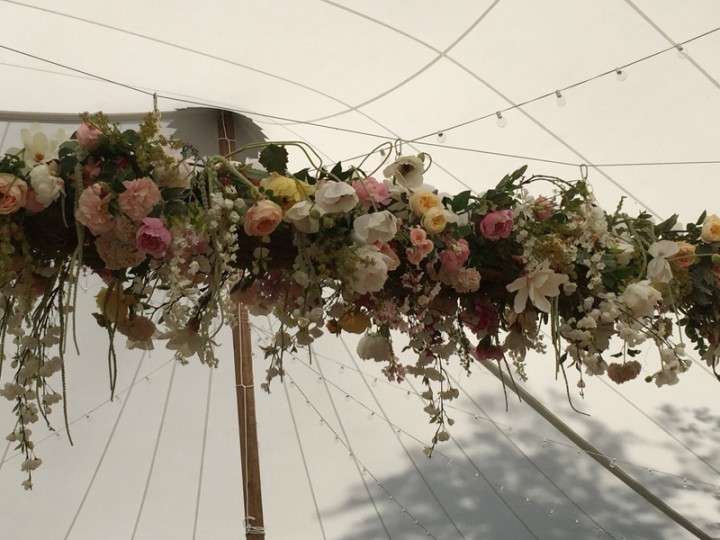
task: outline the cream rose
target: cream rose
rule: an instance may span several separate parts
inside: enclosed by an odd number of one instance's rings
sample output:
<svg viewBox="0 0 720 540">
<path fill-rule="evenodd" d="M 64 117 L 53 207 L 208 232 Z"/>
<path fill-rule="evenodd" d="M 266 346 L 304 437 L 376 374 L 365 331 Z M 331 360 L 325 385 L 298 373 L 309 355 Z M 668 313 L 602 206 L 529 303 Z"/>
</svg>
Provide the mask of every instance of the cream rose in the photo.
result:
<svg viewBox="0 0 720 540">
<path fill-rule="evenodd" d="M 409 205 L 414 213 L 419 216 L 424 216 L 429 209 L 434 208 L 442 208 L 441 202 L 438 196 L 432 192 L 426 191 L 417 191 L 412 194 L 409 200 Z"/>
<path fill-rule="evenodd" d="M 706 217 L 703 223 L 701 237 L 704 242 L 709 243 L 720 241 L 720 219 L 717 215 L 713 214 Z"/>
<path fill-rule="evenodd" d="M 261 200 L 248 209 L 244 221 L 244 229 L 247 235 L 252 236 L 265 236 L 271 234 L 277 227 L 283 218 L 283 213 L 281 207 L 275 203 L 269 200 Z"/>
<path fill-rule="evenodd" d="M 445 229 L 447 222 L 447 217 L 445 211 L 440 208 L 434 207 L 429 209 L 428 209 L 422 218 L 421 223 L 424 229 L 430 234 L 436 234 L 443 231 Z"/>
<path fill-rule="evenodd" d="M 35 198 L 37 202 L 46 208 L 59 197 L 61 193 L 64 193 L 64 181 L 54 174 L 48 165 L 42 164 L 34 167 L 30 172 L 30 179 L 31 185 L 36 194 Z"/>
<path fill-rule="evenodd" d="M 363 359 L 368 360 L 374 360 L 379 362 L 391 360 L 392 352 L 389 341 L 385 336 L 374 333 L 364 335 L 359 341 L 357 347 L 358 356 Z"/>
<path fill-rule="evenodd" d="M 5 215 L 10 214 L 15 212 L 25 205 L 27 194 L 27 186 L 26 182 L 10 174 L 4 173 L 0 173 L 0 214 Z"/>
<path fill-rule="evenodd" d="M 658 290 L 651 286 L 649 280 L 643 280 L 627 286 L 621 297 L 622 301 L 635 317 L 649 317 L 653 315 L 656 304 L 662 300 L 662 296 Z"/>
<path fill-rule="evenodd" d="M 353 209 L 359 201 L 359 197 L 352 185 L 342 182 L 330 181 L 325 182 L 315 193 L 315 203 L 319 206 L 327 213 L 346 213 Z"/>
</svg>

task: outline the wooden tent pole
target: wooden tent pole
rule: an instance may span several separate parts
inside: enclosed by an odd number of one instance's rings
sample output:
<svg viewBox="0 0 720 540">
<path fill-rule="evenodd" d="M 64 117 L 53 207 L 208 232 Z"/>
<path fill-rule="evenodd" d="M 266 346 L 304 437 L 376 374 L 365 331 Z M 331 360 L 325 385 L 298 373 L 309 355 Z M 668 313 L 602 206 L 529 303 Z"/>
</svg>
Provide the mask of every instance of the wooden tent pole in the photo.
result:
<svg viewBox="0 0 720 540">
<path fill-rule="evenodd" d="M 240 446 L 245 512 L 244 524 L 247 540 L 265 540 L 257 430 L 250 328 L 247 308 L 238 302 L 237 306 L 238 323 L 233 328 L 233 343 Z M 225 155 L 235 150 L 235 141 L 234 120 L 231 112 L 218 111 L 218 141 L 220 154 Z"/>
</svg>

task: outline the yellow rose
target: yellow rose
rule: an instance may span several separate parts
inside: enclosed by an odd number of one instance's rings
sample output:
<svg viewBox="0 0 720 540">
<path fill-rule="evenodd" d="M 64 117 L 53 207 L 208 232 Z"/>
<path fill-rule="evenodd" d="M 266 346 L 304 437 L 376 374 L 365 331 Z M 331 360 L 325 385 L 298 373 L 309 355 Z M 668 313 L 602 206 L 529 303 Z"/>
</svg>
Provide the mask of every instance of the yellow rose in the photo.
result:
<svg viewBox="0 0 720 540">
<path fill-rule="evenodd" d="M 427 210 L 422 219 L 421 224 L 428 234 L 436 234 L 444 230 L 447 223 L 447 219 L 445 213 L 441 208 L 434 207 Z"/>
<path fill-rule="evenodd" d="M 361 312 L 349 312 L 344 314 L 338 322 L 341 328 L 346 331 L 351 333 L 360 334 L 370 327 L 371 321 L 367 315 Z"/>
<path fill-rule="evenodd" d="M 716 242 L 720 241 L 720 218 L 716 215 L 713 214 L 706 217 L 703 223 L 701 237 L 703 241 L 709 243 Z"/>
<path fill-rule="evenodd" d="M 272 172 L 269 176 L 261 180 L 260 186 L 267 190 L 271 190 L 275 196 L 283 200 L 283 206 L 285 210 L 297 202 L 308 199 L 314 192 L 315 188 L 305 182 L 280 175 L 276 172 Z"/>
<path fill-rule="evenodd" d="M 678 241 L 676 243 L 679 249 L 677 254 L 669 258 L 671 260 L 676 262 L 681 266 L 686 267 L 690 266 L 696 262 L 697 258 L 695 255 L 696 248 L 695 245 L 686 242 Z"/>
<path fill-rule="evenodd" d="M 409 200 L 409 204 L 414 213 L 419 216 L 423 216 L 431 208 L 441 208 L 441 202 L 437 196 L 433 193 L 428 191 L 414 192 Z"/>
<path fill-rule="evenodd" d="M 129 310 L 128 296 L 119 294 L 117 290 L 114 286 L 108 296 L 108 288 L 104 288 L 96 295 L 96 304 L 105 319 L 114 323 L 119 323 L 123 321 L 127 318 Z"/>
</svg>

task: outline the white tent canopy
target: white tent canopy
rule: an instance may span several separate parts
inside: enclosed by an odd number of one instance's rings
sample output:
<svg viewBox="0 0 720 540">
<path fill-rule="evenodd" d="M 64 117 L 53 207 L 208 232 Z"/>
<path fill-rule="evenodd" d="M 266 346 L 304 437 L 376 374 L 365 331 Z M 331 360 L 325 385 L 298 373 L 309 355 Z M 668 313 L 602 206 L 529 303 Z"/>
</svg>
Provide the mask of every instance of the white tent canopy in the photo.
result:
<svg viewBox="0 0 720 540">
<path fill-rule="evenodd" d="M 192 143 L 212 146 L 207 113 L 195 109 L 219 108 L 252 118 L 267 139 L 307 141 L 330 163 L 363 155 L 385 140 L 408 153 L 429 152 L 434 160 L 426 181 L 447 192 L 490 189 L 504 174 L 528 163 L 530 172 L 575 179 L 585 164 L 599 202 L 611 210 L 623 196 L 629 209 L 693 222 L 702 211 L 720 212 L 716 184 L 720 168 L 720 6 L 716 1 L 624 0 L 594 2 L 501 0 L 432 2 L 427 0 L 142 2 L 102 3 L 78 0 L 20 2 L 0 0 L 4 31 L 0 41 L 0 75 L 3 81 L 0 122 L 3 149 L 20 145 L 19 129 L 40 121 L 48 132 L 62 125 L 71 132 L 80 112 L 101 110 L 130 125 L 153 106 L 154 93 L 164 121 Z M 311 361 L 305 354 L 287 364 L 288 378 L 257 398 L 265 519 L 268 538 L 294 539 L 457 538 L 692 538 L 687 532 L 617 480 L 511 394 L 507 414 L 501 383 L 480 368 L 469 378 L 455 370 L 464 396 L 455 404 L 453 436 L 430 461 L 421 452 L 432 436 L 412 381 L 402 386 L 386 383 L 377 367 L 354 358 L 354 345 L 329 336 L 321 340 Z M 169 353 L 159 349 L 144 357 L 129 350 L 121 353 L 120 401 L 108 402 L 106 342 L 90 317 L 79 329 L 81 352 L 67 368 L 72 448 L 57 416 L 55 434 L 37 446 L 44 463 L 36 473 L 34 491 L 25 494 L 11 446 L 0 445 L 0 501 L 5 535 L 17 538 L 238 538 L 245 532 L 230 332 L 220 335 L 221 367 L 175 366 Z M 698 362 L 677 386 L 658 389 L 639 380 L 620 386 L 590 378 L 584 400 L 570 387 L 573 404 L 591 417 L 571 411 L 562 381 L 554 381 L 554 361 L 538 356 L 528 360 L 528 390 L 614 462 L 709 535 L 720 536 L 718 425 L 713 399 L 720 387 L 711 372 Z M 88 277 L 82 302 L 89 312 L 100 283 Z M 257 346 L 273 323 L 257 318 L 253 323 Z M 255 354 L 256 381 L 265 379 L 262 354 Z M 658 359 L 649 351 L 640 361 L 652 373 Z M 0 425 L 12 429 L 9 406 L 2 406 Z M 306 167 L 300 156 L 293 155 L 292 168 Z M 507 125 L 498 127 L 498 111 Z"/>
</svg>

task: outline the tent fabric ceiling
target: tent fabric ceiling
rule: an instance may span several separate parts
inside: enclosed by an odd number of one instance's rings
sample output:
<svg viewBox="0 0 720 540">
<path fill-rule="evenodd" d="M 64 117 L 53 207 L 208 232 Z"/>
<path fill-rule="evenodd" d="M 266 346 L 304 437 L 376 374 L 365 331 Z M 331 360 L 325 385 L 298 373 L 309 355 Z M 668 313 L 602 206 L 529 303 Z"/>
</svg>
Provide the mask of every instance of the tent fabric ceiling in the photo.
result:
<svg viewBox="0 0 720 540">
<path fill-rule="evenodd" d="M 713 0 L 611 0 L 599 2 L 500 0 L 354 0 L 156 2 L 26 1 L 0 0 L 4 31 L 0 41 L 0 77 L 4 80 L 0 116 L 4 147 L 16 146 L 25 120 L 73 125 L 67 114 L 99 110 L 124 116 L 149 111 L 157 92 L 161 111 L 211 106 L 244 113 L 255 121 L 269 139 L 308 141 L 328 163 L 356 158 L 384 141 L 402 140 L 405 152 L 429 151 L 435 161 L 427 180 L 444 191 L 486 190 L 505 174 L 528 162 L 531 172 L 576 179 L 585 163 L 600 204 L 612 209 L 624 195 L 627 207 L 693 222 L 704 208 L 718 214 L 717 177 L 720 170 L 720 4 Z M 331 341 L 318 350 L 319 360 L 308 367 L 302 359 L 288 368 L 297 385 L 258 397 L 268 529 L 275 538 L 415 538 L 424 534 L 395 503 L 401 501 L 438 538 L 593 538 L 599 529 L 614 538 L 684 538 L 688 535 L 571 447 L 518 403 L 505 415 L 501 387 L 481 370 L 462 383 L 466 391 L 447 459 L 420 459 L 428 427 L 403 398 L 412 388 L 371 387 L 374 366 L 356 364 Z M 21 494 L 16 463 L 0 464 L 0 503 L 15 514 L 7 528 L 15 537 L 96 538 L 100 526 L 106 538 L 237 538 L 242 506 L 230 361 L 215 373 L 209 423 L 205 414 L 209 374 L 201 365 L 174 369 L 160 350 L 144 360 L 127 353 L 120 388 L 131 385 L 137 364 L 139 382 L 121 403 L 106 404 L 101 344 L 89 328 L 70 376 L 73 418 L 91 417 L 74 425 L 78 445 L 70 449 L 64 436 L 48 439 L 33 494 Z M 716 417 L 711 404 L 718 382 L 699 365 L 676 387 L 659 390 L 642 384 L 617 389 L 593 380 L 580 407 L 593 415 L 588 419 L 571 411 L 544 358 L 532 360 L 529 388 L 561 417 L 609 455 L 626 462 L 629 472 L 711 534 L 717 535 L 720 518 L 713 486 L 718 484 Z M 360 474 L 344 445 L 333 440 L 344 431 L 373 478 Z M 489 422 L 473 421 L 479 406 L 515 436 Z M 318 368 L 343 391 L 318 383 Z M 683 59 L 671 48 L 688 40 Z M 497 127 L 495 111 L 502 111 L 508 126 Z M 554 93 L 559 88 L 568 103 L 559 108 Z M 612 71 L 618 66 L 628 75 L 621 83 Z M 87 303 L 99 285 L 89 279 Z"/>
</svg>

